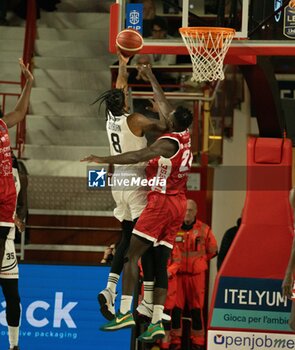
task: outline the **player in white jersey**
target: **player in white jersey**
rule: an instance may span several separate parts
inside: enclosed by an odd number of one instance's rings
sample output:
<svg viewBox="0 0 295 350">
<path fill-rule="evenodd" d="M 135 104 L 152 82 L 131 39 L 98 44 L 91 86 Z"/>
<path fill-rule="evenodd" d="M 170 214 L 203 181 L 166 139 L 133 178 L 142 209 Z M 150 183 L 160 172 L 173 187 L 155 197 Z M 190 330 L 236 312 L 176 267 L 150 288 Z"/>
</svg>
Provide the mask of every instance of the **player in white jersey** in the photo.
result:
<svg viewBox="0 0 295 350">
<path fill-rule="evenodd" d="M 139 150 L 145 148 L 147 144 L 145 133 L 149 131 L 163 132 L 167 130 L 169 122 L 165 120 L 164 116 L 160 114 L 160 120 L 147 118 L 143 115 L 139 113 L 135 113 L 129 114 L 127 83 L 127 65 L 129 58 L 124 57 L 118 51 L 119 65 L 119 70 L 115 88 L 105 92 L 95 101 L 99 103 L 99 107 L 105 102 L 106 125 L 110 146 L 111 155 L 117 155 L 126 152 Z M 112 192 L 116 205 L 114 212 L 115 217 L 122 223 L 122 236 L 113 259 L 106 288 L 98 294 L 98 298 L 101 308 L 101 312 L 107 320 L 112 320 L 115 315 L 115 310 L 114 305 L 116 294 L 116 287 L 121 273 L 123 269 L 124 260 L 124 256 L 129 246 L 133 228 L 137 219 L 140 215 L 146 205 L 146 191 L 138 185 L 126 189 L 120 188 L 112 188 Z M 145 178 L 145 163 L 135 165 L 115 165 L 114 177 L 119 178 L 130 178 L 134 177 Z"/>
<path fill-rule="evenodd" d="M 34 79 L 27 66 L 25 66 L 21 58 L 19 62 L 23 74 L 26 80 L 26 84 L 14 110 L 9 113 L 4 115 L 0 122 L 0 283 L 6 303 L 6 319 L 8 326 L 8 334 L 10 346 L 10 350 L 19 350 L 18 344 L 19 334 L 20 308 L 20 299 L 18 289 L 18 268 L 14 245 L 15 225 L 14 221 L 15 217 L 17 190 L 14 180 L 12 168 L 12 164 L 10 144 L 8 129 L 20 122 L 25 117 L 29 104 L 30 94 Z"/>
</svg>

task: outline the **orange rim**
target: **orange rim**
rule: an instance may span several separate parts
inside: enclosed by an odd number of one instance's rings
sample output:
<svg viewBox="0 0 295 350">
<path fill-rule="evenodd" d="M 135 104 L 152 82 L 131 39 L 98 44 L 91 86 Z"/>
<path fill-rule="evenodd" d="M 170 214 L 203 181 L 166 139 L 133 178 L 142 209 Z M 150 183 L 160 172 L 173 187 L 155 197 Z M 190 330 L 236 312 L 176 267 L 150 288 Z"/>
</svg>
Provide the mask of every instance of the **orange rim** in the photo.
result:
<svg viewBox="0 0 295 350">
<path fill-rule="evenodd" d="M 179 28 L 179 32 L 184 35 L 188 34 L 191 36 L 196 36 L 197 32 L 200 35 L 205 34 L 203 35 L 208 35 L 210 32 L 212 36 L 216 36 L 222 33 L 223 34 L 230 36 L 235 34 L 235 29 L 231 28 L 217 27 L 181 27 L 183 28 Z"/>
</svg>

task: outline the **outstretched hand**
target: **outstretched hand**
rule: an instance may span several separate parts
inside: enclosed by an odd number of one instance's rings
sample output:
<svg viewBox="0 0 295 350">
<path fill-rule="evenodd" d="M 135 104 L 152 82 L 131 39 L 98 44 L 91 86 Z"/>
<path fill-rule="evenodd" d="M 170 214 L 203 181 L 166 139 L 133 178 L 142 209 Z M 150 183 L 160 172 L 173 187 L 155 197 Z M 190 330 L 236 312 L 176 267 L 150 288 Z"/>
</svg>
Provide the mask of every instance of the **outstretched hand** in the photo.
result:
<svg viewBox="0 0 295 350">
<path fill-rule="evenodd" d="M 145 78 L 145 80 L 149 80 L 151 73 L 152 75 L 151 65 L 149 64 L 139 64 L 138 66 L 137 64 L 137 69 L 139 73 L 140 76 Z"/>
<path fill-rule="evenodd" d="M 24 76 L 27 81 L 33 82 L 34 78 L 32 74 L 29 69 L 29 63 L 26 64 L 28 65 L 25 65 L 22 58 L 19 58 L 19 64 L 22 72 Z"/>
<path fill-rule="evenodd" d="M 104 163 L 103 159 L 104 158 L 93 155 L 91 155 L 89 156 L 85 157 L 79 161 L 81 162 L 85 162 L 92 163 L 90 162 L 100 163 Z"/>
<path fill-rule="evenodd" d="M 149 101 L 151 104 L 151 106 L 147 106 L 146 109 L 147 110 L 148 110 L 155 113 L 159 113 L 159 107 L 157 103 L 152 99 L 149 100 Z"/>
<path fill-rule="evenodd" d="M 127 64 L 129 61 L 130 57 L 127 57 L 122 54 L 118 46 L 116 46 L 116 52 L 120 63 L 123 63 L 127 65 Z"/>
</svg>

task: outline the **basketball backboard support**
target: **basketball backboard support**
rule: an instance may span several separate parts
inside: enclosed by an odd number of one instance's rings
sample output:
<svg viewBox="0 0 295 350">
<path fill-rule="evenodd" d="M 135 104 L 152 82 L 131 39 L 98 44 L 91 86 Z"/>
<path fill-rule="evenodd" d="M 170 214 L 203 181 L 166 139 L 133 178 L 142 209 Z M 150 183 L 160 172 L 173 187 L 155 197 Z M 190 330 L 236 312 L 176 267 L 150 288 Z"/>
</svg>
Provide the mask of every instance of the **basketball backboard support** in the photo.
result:
<svg viewBox="0 0 295 350">
<path fill-rule="evenodd" d="M 295 56 L 295 38 L 284 36 L 283 32 L 286 25 L 286 20 L 284 14 L 284 9 L 288 4 L 288 0 L 265 1 L 257 0 L 241 0 L 225 1 L 225 8 L 221 10 L 224 16 L 220 15 L 220 9 L 217 9 L 212 5 L 217 3 L 211 0 L 174 0 L 175 10 L 167 13 L 167 8 L 165 9 L 166 0 L 154 0 L 156 8 L 156 15 L 165 18 L 170 26 L 174 31 L 169 38 L 164 40 L 147 37 L 144 38 L 144 46 L 141 53 L 146 54 L 165 54 L 188 55 L 187 49 L 178 33 L 178 27 L 197 26 L 219 26 L 234 27 L 236 34 L 225 59 L 225 63 L 236 64 L 256 64 L 256 56 Z M 126 4 L 133 2 L 143 2 L 145 1 L 118 0 L 111 6 L 110 27 L 110 43 L 109 48 L 111 52 L 115 53 L 115 40 L 118 32 L 125 28 L 126 10 Z M 234 10 L 226 3 L 236 3 L 235 13 L 231 12 Z M 293 18 L 291 18 L 291 27 L 295 29 L 295 13 Z M 170 0 L 166 3 L 174 3 Z"/>
</svg>

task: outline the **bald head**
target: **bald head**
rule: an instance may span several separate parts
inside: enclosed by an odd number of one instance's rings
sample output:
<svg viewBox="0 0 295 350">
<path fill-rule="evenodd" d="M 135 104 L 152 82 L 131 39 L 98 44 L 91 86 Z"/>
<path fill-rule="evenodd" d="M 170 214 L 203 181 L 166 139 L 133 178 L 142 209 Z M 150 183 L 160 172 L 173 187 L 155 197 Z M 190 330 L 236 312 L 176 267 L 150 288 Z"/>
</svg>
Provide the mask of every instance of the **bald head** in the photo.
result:
<svg viewBox="0 0 295 350">
<path fill-rule="evenodd" d="M 184 223 L 187 225 L 191 225 L 195 220 L 197 213 L 197 204 L 194 200 L 188 199 L 187 201 L 187 205 L 186 214 L 184 219 Z"/>
</svg>

